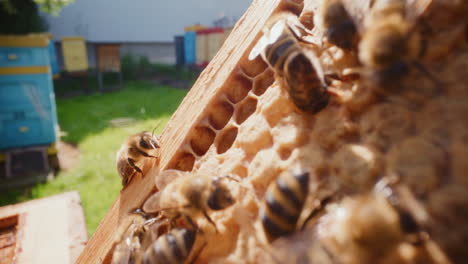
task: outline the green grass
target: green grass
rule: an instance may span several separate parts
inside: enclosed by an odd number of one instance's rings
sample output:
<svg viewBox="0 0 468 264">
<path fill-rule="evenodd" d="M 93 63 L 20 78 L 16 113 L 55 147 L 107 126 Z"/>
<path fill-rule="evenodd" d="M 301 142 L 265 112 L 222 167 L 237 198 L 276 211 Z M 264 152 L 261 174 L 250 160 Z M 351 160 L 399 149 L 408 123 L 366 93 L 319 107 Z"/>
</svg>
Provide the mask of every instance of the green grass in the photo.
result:
<svg viewBox="0 0 468 264">
<path fill-rule="evenodd" d="M 79 190 L 86 220 L 89 235 L 91 235 L 118 195 L 121 189 L 120 179 L 116 172 L 115 155 L 122 142 L 128 135 L 145 130 L 151 130 L 160 123 L 157 132 L 161 131 L 187 92 L 168 87 L 160 87 L 144 82 L 127 82 L 124 89 L 113 93 L 97 94 L 57 100 L 57 107 L 59 122 L 62 131 L 66 133 L 62 140 L 77 144 L 81 153 L 80 161 L 77 166 L 69 171 L 63 171 L 52 181 L 23 190 L 0 193 L 0 205 L 20 202 L 61 193 L 66 191 Z M 109 121 L 113 119 L 123 117 L 134 118 L 136 122 L 126 127 L 111 127 Z"/>
</svg>

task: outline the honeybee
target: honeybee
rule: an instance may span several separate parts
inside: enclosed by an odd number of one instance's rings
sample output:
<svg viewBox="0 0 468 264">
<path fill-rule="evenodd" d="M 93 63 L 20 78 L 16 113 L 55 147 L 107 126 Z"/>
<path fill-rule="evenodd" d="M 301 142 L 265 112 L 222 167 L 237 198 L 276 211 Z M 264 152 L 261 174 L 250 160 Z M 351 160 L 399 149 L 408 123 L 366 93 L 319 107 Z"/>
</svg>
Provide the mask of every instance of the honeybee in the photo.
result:
<svg viewBox="0 0 468 264">
<path fill-rule="evenodd" d="M 144 232 L 144 228 L 143 228 L 145 220 L 142 216 L 135 216 L 132 222 L 125 232 L 122 238 L 119 243 L 115 246 L 112 257 L 112 264 L 123 264 L 138 263 L 141 258 L 141 253 L 142 247 L 141 242 L 143 238 Z"/>
<path fill-rule="evenodd" d="M 168 177 L 172 179 L 165 182 L 166 185 L 157 182 L 157 186 L 161 191 L 155 193 L 144 203 L 143 210 L 148 213 L 154 213 L 161 212 L 161 215 L 169 219 L 177 219 L 183 216 L 193 226 L 197 229 L 197 225 L 193 222 L 192 217 L 196 217 L 201 213 L 214 227 L 218 231 L 216 224 L 210 217 L 207 212 L 209 210 L 222 210 L 227 208 L 234 204 L 235 200 L 232 195 L 225 181 L 229 177 L 213 177 L 206 175 L 180 175 L 183 173 L 173 170 L 167 170 L 160 175 L 158 180 Z"/>
<path fill-rule="evenodd" d="M 197 235 L 196 230 L 183 228 L 174 228 L 167 233 L 161 236 L 150 245 L 143 254 L 143 264 L 160 263 L 182 264 L 188 260 L 196 240 Z M 195 255 L 191 259 L 195 260 L 198 255 L 201 251 L 201 250 Z"/>
<path fill-rule="evenodd" d="M 138 133 L 130 136 L 126 139 L 117 153 L 117 170 L 119 174 L 122 179 L 122 184 L 124 187 L 128 185 L 132 179 L 135 173 L 140 173 L 143 178 L 143 173 L 141 169 L 136 164 L 140 162 L 145 158 L 158 158 L 148 153 L 160 147 L 159 141 L 152 133 L 145 131 L 142 132 Z"/>
<path fill-rule="evenodd" d="M 265 195 L 265 201 L 260 211 L 260 217 L 266 235 L 269 241 L 273 241 L 279 237 L 288 235 L 294 231 L 299 217 L 302 211 L 303 206 L 307 196 L 309 183 L 309 172 L 296 169 L 290 171 L 286 171 L 279 175 L 276 180 L 269 185 Z"/>
<path fill-rule="evenodd" d="M 308 29 L 301 25 L 297 17 L 290 13 L 284 12 L 271 18 L 268 22 L 263 35 L 251 51 L 249 55 L 249 60 L 253 60 L 260 54 L 263 59 L 275 72 L 283 81 L 283 85 L 286 89 L 295 105 L 301 110 L 306 112 L 315 113 L 320 111 L 328 105 L 330 95 L 325 82 L 323 70 L 319 61 L 315 53 L 310 50 L 303 48 L 299 43 L 299 39 Z"/>
<path fill-rule="evenodd" d="M 365 22 L 365 29 L 359 45 L 359 59 L 367 70 L 367 78 L 371 83 L 388 90 L 395 90 L 400 84 L 402 79 L 408 75 L 412 65 L 431 79 L 437 83 L 434 77 L 420 64 L 415 61 L 422 56 L 422 37 L 420 31 L 416 30 L 417 23 L 423 13 L 426 11 L 432 0 L 375 0 L 369 14 Z"/>
<path fill-rule="evenodd" d="M 324 38 L 330 43 L 337 46 L 342 49 L 346 50 L 350 50 L 356 47 L 358 40 L 357 28 L 353 20 L 350 15 L 345 8 L 341 0 L 324 0 L 322 3 L 320 15 L 316 17 L 321 20 L 316 23 L 323 27 L 325 31 L 324 34 Z"/>
<path fill-rule="evenodd" d="M 393 179 L 384 178 L 376 184 L 375 189 L 367 193 L 333 201 L 327 208 L 326 212 L 314 226 L 296 232 L 292 235 L 279 238 L 271 244 L 273 256 L 279 263 L 430 263 L 450 263 L 444 253 L 424 233 L 424 224 L 427 216 L 422 208 L 411 194 L 408 188 Z M 403 244 L 418 253 L 402 256 L 400 250 Z"/>
</svg>

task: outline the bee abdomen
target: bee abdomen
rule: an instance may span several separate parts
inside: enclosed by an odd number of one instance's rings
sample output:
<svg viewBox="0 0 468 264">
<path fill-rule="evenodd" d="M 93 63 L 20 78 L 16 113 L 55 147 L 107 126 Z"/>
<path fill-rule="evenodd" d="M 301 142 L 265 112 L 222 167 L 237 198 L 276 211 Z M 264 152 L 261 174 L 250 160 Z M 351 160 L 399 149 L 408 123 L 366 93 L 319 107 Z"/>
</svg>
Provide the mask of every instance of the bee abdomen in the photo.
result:
<svg viewBox="0 0 468 264">
<path fill-rule="evenodd" d="M 192 248 L 194 244 L 196 236 L 196 231 L 188 229 L 177 228 L 172 230 L 168 233 L 158 238 L 146 251 L 143 257 L 143 264 L 163 263 L 174 264 L 179 264 L 184 263 L 190 254 Z"/>
<path fill-rule="evenodd" d="M 266 58 L 270 65 L 275 69 L 282 69 L 283 66 L 288 54 L 290 54 L 291 50 L 298 49 L 297 44 L 295 39 L 289 34 L 283 34 L 278 41 L 265 48 Z M 281 74 L 281 70 L 277 72 Z"/>
<path fill-rule="evenodd" d="M 309 173 L 304 173 L 293 174 L 289 173 L 281 174 L 276 181 L 271 184 L 267 191 L 265 203 L 260 213 L 260 216 L 265 232 L 271 241 L 279 237 L 287 235 L 295 230 L 297 221 L 302 210 L 305 199 L 307 195 L 309 178 Z"/>
<path fill-rule="evenodd" d="M 315 68 L 306 56 L 301 52 L 293 56 L 291 56 L 285 64 L 285 72 L 288 72 L 285 76 L 287 82 L 289 95 L 296 106 L 303 111 L 312 113 L 316 113 L 320 111 L 328 105 L 330 95 L 327 91 Z"/>
</svg>

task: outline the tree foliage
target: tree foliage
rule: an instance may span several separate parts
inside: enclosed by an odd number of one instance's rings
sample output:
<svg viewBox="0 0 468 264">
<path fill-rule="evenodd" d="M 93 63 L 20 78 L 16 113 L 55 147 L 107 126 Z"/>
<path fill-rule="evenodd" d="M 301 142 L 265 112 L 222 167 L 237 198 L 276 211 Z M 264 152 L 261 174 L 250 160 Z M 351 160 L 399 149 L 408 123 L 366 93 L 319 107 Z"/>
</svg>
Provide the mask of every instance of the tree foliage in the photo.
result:
<svg viewBox="0 0 468 264">
<path fill-rule="evenodd" d="M 73 2 L 75 0 L 34 0 L 40 7 L 42 12 L 43 11 L 54 15 L 58 15 L 58 14 L 63 7 Z"/>
<path fill-rule="evenodd" d="M 0 34 L 23 34 L 47 31 L 48 27 L 47 22 L 40 16 L 39 10 L 55 15 L 57 15 L 62 8 L 75 0 L 0 0 Z"/>
<path fill-rule="evenodd" d="M 7 1 L 3 0 L 0 6 L 0 34 L 23 34 L 39 32 L 43 32 L 47 30 L 47 25 L 44 19 L 39 15 L 38 8 L 36 4 L 33 0 L 11 0 Z"/>
</svg>

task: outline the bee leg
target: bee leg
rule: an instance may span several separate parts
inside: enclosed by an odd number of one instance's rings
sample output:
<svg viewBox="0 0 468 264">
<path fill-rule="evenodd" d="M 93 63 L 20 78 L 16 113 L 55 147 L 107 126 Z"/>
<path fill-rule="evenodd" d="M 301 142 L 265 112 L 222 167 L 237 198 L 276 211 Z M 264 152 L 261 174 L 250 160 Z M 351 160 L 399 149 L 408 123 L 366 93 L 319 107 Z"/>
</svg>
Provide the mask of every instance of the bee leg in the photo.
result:
<svg viewBox="0 0 468 264">
<path fill-rule="evenodd" d="M 143 178 L 143 173 L 141 169 L 137 166 L 136 165 L 134 160 L 130 158 L 127 159 L 128 162 L 132 167 L 133 168 L 139 173 L 142 175 Z M 130 182 L 129 180 L 128 182 Z"/>
<path fill-rule="evenodd" d="M 186 215 L 184 215 L 184 217 L 191 227 L 198 232 L 202 233 L 202 234 L 204 233 L 193 220 L 190 216 Z"/>
<path fill-rule="evenodd" d="M 304 221 L 301 227 L 301 230 L 304 230 L 310 220 L 316 216 L 321 212 L 322 212 L 324 208 L 332 199 L 332 197 L 330 196 L 323 199 L 316 208 L 314 208 L 307 218 Z"/>
<path fill-rule="evenodd" d="M 174 229 L 172 228 L 177 225 L 176 224 L 177 219 L 182 215 L 176 215 L 176 216 L 170 219 L 169 224 L 169 230 Z"/>
<path fill-rule="evenodd" d="M 329 72 L 331 73 L 326 73 L 324 77 L 325 83 L 329 86 L 330 86 L 333 80 L 337 80 L 341 81 L 342 79 L 338 74 L 334 72 Z"/>
<path fill-rule="evenodd" d="M 145 157 L 147 157 L 158 158 L 155 156 L 149 155 L 149 154 L 143 151 L 139 150 L 137 150 L 139 153 Z"/>
<path fill-rule="evenodd" d="M 202 211 L 204 216 L 214 227 L 216 231 L 217 234 L 219 231 L 215 223 L 209 216 L 205 210 Z"/>
<path fill-rule="evenodd" d="M 359 80 L 361 76 L 359 73 L 351 73 L 347 74 L 343 74 L 340 78 L 342 82 L 349 82 Z"/>
<path fill-rule="evenodd" d="M 127 187 L 133 177 L 134 173 L 133 173 L 127 177 L 123 177 L 122 180 L 122 184 L 124 187 L 125 189 L 126 185 Z"/>
<path fill-rule="evenodd" d="M 207 242 L 205 241 L 198 251 L 195 253 L 194 254 L 192 260 L 188 263 L 192 264 L 195 263 L 198 258 L 200 255 L 202 251 L 205 247 L 207 244 Z"/>
</svg>

